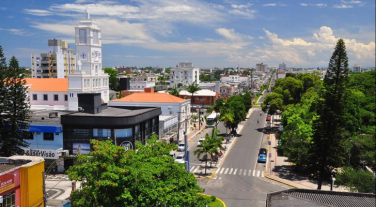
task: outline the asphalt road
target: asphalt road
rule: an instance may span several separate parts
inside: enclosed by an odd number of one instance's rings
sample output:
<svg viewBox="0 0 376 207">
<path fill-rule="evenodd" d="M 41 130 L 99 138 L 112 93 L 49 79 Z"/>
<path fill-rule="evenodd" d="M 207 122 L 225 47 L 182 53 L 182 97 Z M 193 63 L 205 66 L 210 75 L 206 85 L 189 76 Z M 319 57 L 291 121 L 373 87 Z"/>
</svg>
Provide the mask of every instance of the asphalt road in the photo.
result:
<svg viewBox="0 0 376 207">
<path fill-rule="evenodd" d="M 260 110 L 256 109 L 248 119 L 242 123 L 246 124 L 242 131 L 238 136 L 236 141 L 229 152 L 224 162 L 211 180 L 206 179 L 202 179 L 198 181 L 201 187 L 205 189 L 205 194 L 214 195 L 221 199 L 230 207 L 265 206 L 266 193 L 270 192 L 279 191 L 289 188 L 288 186 L 272 181 L 264 177 L 265 163 L 258 163 L 257 161 L 258 151 L 260 147 L 267 148 L 268 140 L 268 135 L 263 133 L 262 130 L 265 124 L 266 114 L 264 113 L 260 116 Z M 259 125 L 257 122 L 259 119 Z"/>
</svg>

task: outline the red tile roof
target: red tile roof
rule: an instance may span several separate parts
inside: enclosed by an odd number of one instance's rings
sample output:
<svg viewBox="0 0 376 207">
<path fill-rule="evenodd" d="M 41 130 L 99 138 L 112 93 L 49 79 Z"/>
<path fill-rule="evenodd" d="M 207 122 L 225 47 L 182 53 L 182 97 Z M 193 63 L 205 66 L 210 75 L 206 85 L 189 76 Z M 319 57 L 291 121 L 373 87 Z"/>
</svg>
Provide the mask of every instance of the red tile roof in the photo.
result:
<svg viewBox="0 0 376 207">
<path fill-rule="evenodd" d="M 67 92 L 68 90 L 68 79 L 66 78 L 25 78 L 26 82 L 26 85 L 30 85 L 29 91 L 36 91 L 55 92 Z"/>
</svg>

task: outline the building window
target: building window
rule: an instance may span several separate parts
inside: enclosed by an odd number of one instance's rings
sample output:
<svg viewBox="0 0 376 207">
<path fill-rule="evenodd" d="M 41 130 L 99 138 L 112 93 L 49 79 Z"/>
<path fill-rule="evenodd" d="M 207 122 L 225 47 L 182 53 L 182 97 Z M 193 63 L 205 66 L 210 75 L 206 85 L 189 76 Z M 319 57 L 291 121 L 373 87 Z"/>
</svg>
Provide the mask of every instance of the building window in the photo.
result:
<svg viewBox="0 0 376 207">
<path fill-rule="evenodd" d="M 68 101 L 68 95 L 64 95 L 64 100 L 67 101 Z"/>
<path fill-rule="evenodd" d="M 94 128 L 93 131 L 93 137 L 111 137 L 111 129 L 100 129 Z"/>
<path fill-rule="evenodd" d="M 43 100 L 46 101 L 48 101 L 48 95 L 46 94 L 43 95 Z"/>
<path fill-rule="evenodd" d="M 93 44 L 99 44 L 99 38 L 98 31 L 97 30 L 93 30 Z"/>
<path fill-rule="evenodd" d="M 3 201 L 0 205 L 0 207 L 9 207 L 7 206 L 11 207 L 16 206 L 15 199 L 16 201 L 15 196 L 15 191 L 12 192 L 3 196 L 2 201 Z"/>
<path fill-rule="evenodd" d="M 54 139 L 54 133 L 43 133 L 43 139 L 46 140 L 53 141 Z"/>
<path fill-rule="evenodd" d="M 37 94 L 33 94 L 33 100 L 37 101 Z"/>
<path fill-rule="evenodd" d="M 86 44 L 87 40 L 86 42 L 86 29 L 79 29 L 79 43 L 82 44 Z"/>
<path fill-rule="evenodd" d="M 54 94 L 54 101 L 58 101 L 58 95 L 56 94 Z"/>
<path fill-rule="evenodd" d="M 115 134 L 116 138 L 120 138 L 131 137 L 132 135 L 132 128 L 129 128 L 125 129 L 115 129 Z"/>
</svg>

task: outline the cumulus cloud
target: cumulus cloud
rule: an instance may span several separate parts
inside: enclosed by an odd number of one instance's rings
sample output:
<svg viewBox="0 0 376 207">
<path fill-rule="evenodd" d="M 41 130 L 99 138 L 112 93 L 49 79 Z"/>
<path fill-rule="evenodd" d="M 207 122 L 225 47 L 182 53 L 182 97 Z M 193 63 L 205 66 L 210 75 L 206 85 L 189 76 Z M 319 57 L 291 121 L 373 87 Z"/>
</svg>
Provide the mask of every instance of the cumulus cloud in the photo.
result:
<svg viewBox="0 0 376 207">
<path fill-rule="evenodd" d="M 252 39 L 252 37 L 247 35 L 243 35 L 235 32 L 234 29 L 233 29 L 220 28 L 216 29 L 216 32 L 227 39 L 233 42 L 241 42 Z"/>
<path fill-rule="evenodd" d="M 269 44 L 264 44 L 264 48 L 260 48 L 248 53 L 247 58 L 256 59 L 260 61 L 269 62 L 276 65 L 280 62 L 284 61 L 288 61 L 290 65 L 303 67 L 306 66 L 310 67 L 327 65 L 336 43 L 340 37 L 335 36 L 331 28 L 323 25 L 318 31 L 313 33 L 312 38 L 305 40 L 301 38 L 283 39 L 278 37 L 278 35 L 269 31 L 264 29 L 266 36 L 270 42 Z M 363 43 L 353 39 L 343 38 L 345 42 L 350 65 L 357 63 L 360 64 L 366 63 L 367 64 L 374 64 L 375 60 L 375 42 Z"/>
</svg>

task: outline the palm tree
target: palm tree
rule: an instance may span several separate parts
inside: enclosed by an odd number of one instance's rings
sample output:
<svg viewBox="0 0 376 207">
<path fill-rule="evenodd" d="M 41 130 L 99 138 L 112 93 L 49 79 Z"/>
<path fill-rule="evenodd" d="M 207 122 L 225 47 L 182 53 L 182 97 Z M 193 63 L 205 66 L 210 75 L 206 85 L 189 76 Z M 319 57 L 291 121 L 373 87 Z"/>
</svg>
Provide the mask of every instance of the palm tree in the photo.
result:
<svg viewBox="0 0 376 207">
<path fill-rule="evenodd" d="M 194 99 L 193 94 L 196 93 L 196 92 L 201 90 L 201 88 L 199 88 L 198 84 L 194 82 L 192 84 L 188 84 L 188 87 L 186 88 L 187 92 L 191 93 L 192 94 L 191 97 L 191 114 L 193 111 L 193 101 Z"/>
<path fill-rule="evenodd" d="M 180 94 L 181 89 L 177 89 L 175 85 L 172 87 L 167 89 L 169 90 L 166 91 L 170 92 L 168 93 L 174 96 L 179 97 L 179 92 Z"/>
<path fill-rule="evenodd" d="M 226 135 L 227 133 L 227 128 L 231 128 L 231 125 L 234 121 L 234 115 L 231 111 L 227 111 L 223 113 L 221 113 L 221 116 L 220 121 L 224 121 L 223 122 L 226 128 Z"/>
<path fill-rule="evenodd" d="M 162 75 L 158 77 L 158 80 L 161 85 L 165 85 L 166 83 L 166 79 L 164 75 Z"/>
<path fill-rule="evenodd" d="M 212 147 L 212 146 L 210 142 L 210 137 L 207 133 L 205 136 L 205 140 L 201 142 L 201 146 L 197 149 L 194 151 L 194 155 L 197 155 L 197 158 L 200 159 L 201 155 L 204 154 L 205 160 L 205 173 L 206 175 L 207 162 L 208 158 L 207 160 L 208 155 L 212 154 L 211 153 L 210 151 Z"/>
</svg>

